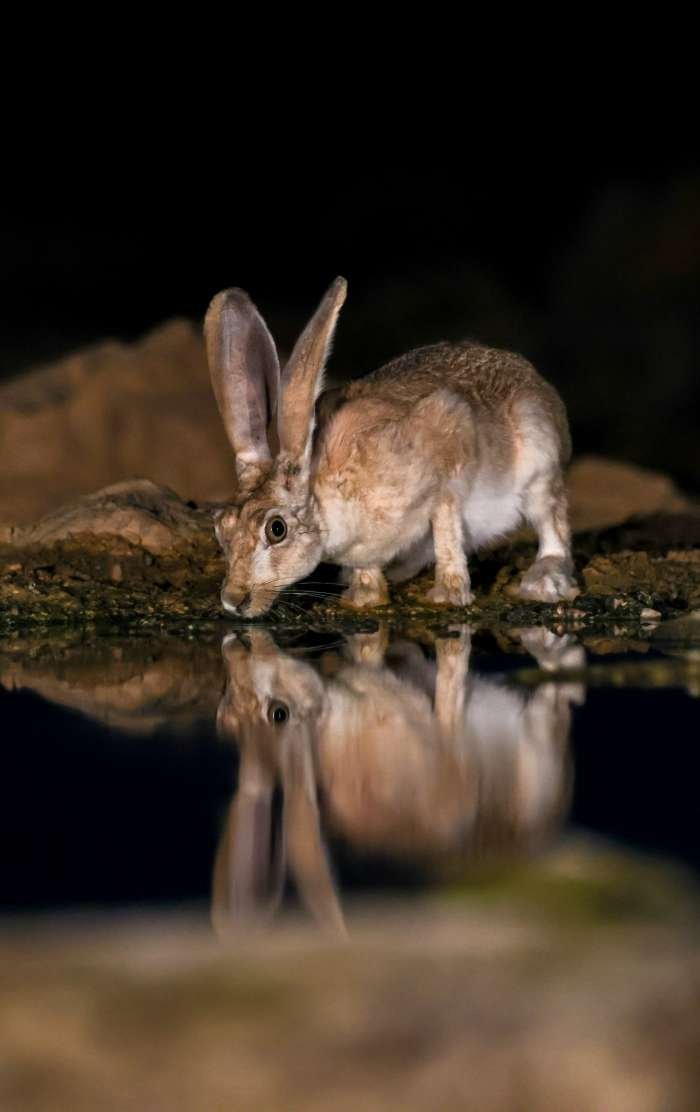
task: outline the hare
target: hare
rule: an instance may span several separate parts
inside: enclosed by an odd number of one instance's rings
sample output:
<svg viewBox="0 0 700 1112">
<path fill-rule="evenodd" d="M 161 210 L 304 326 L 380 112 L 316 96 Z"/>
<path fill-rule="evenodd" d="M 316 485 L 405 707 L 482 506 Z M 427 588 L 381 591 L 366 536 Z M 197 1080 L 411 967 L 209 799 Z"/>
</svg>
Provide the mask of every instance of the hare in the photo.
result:
<svg viewBox="0 0 700 1112">
<path fill-rule="evenodd" d="M 346 297 L 346 280 L 335 279 L 296 344 L 282 373 L 270 331 L 247 294 L 239 289 L 224 290 L 213 299 L 205 319 L 206 346 L 214 392 L 235 456 L 239 492 L 233 502 L 215 513 L 215 528 L 228 568 L 221 594 L 223 608 L 238 617 L 253 618 L 266 613 L 281 590 L 309 574 L 323 560 L 342 566 L 350 580 L 342 601 L 358 609 L 388 602 L 388 580 L 401 582 L 434 561 L 435 577 L 428 602 L 463 607 L 471 601 L 467 554 L 509 533 L 524 520 L 535 528 L 539 541 L 537 557 L 520 582 L 519 594 L 541 602 L 575 597 L 563 470 L 571 450 L 565 409 L 557 393 L 523 357 L 471 342 L 433 344 L 405 354 L 364 378 L 323 394 L 323 376 L 338 315 Z"/>
<path fill-rule="evenodd" d="M 386 631 L 350 637 L 343 655 L 323 658 L 321 669 L 277 648 L 268 633 L 254 628 L 246 636 L 248 647 L 233 633 L 225 637 L 222 650 L 228 683 L 217 716 L 219 735 L 233 740 L 240 750 L 239 783 L 220 842 L 214 874 L 213 919 L 218 932 L 272 915 L 281 897 L 287 862 L 303 901 L 321 924 L 335 931 L 344 931 L 343 917 L 321 828 L 347 840 L 355 850 L 410 859 L 411 863 L 457 860 L 535 846 L 562 818 L 569 794 L 568 747 L 571 702 L 581 701 L 580 687 L 548 682 L 531 694 L 469 672 L 469 631 L 436 641 L 436 662 L 427 661 L 418 645 L 400 641 L 389 644 Z M 544 667 L 575 667 L 581 664 L 581 648 L 542 630 L 522 631 L 522 638 Z M 273 806 L 277 785 L 282 789 L 281 811 Z M 318 798 L 323 800 L 323 825 Z"/>
</svg>

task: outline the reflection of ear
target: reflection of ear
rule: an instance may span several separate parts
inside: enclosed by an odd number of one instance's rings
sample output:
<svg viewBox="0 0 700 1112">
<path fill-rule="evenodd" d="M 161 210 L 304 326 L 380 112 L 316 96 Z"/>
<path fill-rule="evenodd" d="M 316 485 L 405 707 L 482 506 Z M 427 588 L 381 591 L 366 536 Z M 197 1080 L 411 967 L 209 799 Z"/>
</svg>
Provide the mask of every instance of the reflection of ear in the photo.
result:
<svg viewBox="0 0 700 1112">
<path fill-rule="evenodd" d="M 249 491 L 259 482 L 271 465 L 271 455 L 267 435 L 270 418 L 276 407 L 279 388 L 279 361 L 273 340 L 261 316 L 244 291 L 230 288 L 218 294 L 209 305 L 204 327 L 211 380 L 224 425 L 235 454 L 236 467 L 240 489 Z"/>
<path fill-rule="evenodd" d="M 271 917 L 280 902 L 284 880 L 284 847 L 282 841 L 274 838 L 272 806 L 274 783 L 273 775 L 264 767 L 253 744 L 245 747 L 241 757 L 238 788 L 231 804 L 219 843 L 213 873 L 211 916 L 216 934 L 223 937 L 240 926 L 248 926 Z"/>
<path fill-rule="evenodd" d="M 318 308 L 296 343 L 282 376 L 280 405 L 278 423 L 280 455 L 287 457 L 291 465 L 305 472 L 308 465 L 315 420 L 315 404 L 321 391 L 323 374 L 338 316 L 346 296 L 347 285 L 344 279 L 339 277 L 330 286 Z"/>
<path fill-rule="evenodd" d="M 289 734 L 284 747 L 283 764 L 284 818 L 285 838 L 291 871 L 297 885 L 300 897 L 318 923 L 336 934 L 346 935 L 346 929 L 321 832 L 314 771 L 307 728 L 296 727 Z"/>
</svg>

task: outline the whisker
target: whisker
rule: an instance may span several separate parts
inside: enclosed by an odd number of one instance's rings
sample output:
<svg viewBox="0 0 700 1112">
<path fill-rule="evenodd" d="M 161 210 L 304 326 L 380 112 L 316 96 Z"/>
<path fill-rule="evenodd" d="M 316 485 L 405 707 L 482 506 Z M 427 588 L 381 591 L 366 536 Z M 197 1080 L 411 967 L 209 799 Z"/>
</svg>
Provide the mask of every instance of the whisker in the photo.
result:
<svg viewBox="0 0 700 1112">
<path fill-rule="evenodd" d="M 289 600 L 283 600 L 278 604 L 281 613 L 283 613 L 285 606 L 288 614 L 290 612 L 294 614 L 305 614 L 306 612 L 305 608 L 298 604 L 294 603 Z"/>
<path fill-rule="evenodd" d="M 329 586 L 338 587 L 343 585 L 339 579 L 331 580 L 323 580 L 310 578 L 307 585 L 311 588 L 318 586 Z M 280 580 L 270 580 L 267 586 L 277 589 L 281 589 L 285 587 L 291 587 L 296 582 L 303 583 L 307 582 L 304 579 L 292 582 Z"/>
<path fill-rule="evenodd" d="M 332 599 L 334 596 L 325 593 L 317 592 L 294 592 L 293 597 L 301 599 L 324 600 Z"/>
</svg>

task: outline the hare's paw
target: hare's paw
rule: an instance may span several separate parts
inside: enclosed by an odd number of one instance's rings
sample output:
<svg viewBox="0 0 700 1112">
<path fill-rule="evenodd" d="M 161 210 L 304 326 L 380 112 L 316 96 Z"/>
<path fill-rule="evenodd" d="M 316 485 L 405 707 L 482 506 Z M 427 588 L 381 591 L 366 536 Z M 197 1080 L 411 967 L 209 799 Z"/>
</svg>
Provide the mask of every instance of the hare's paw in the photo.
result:
<svg viewBox="0 0 700 1112">
<path fill-rule="evenodd" d="M 382 572 L 371 569 L 354 570 L 351 576 L 349 587 L 340 596 L 340 604 L 348 608 L 357 609 L 371 608 L 386 605 L 389 601 L 389 593 L 387 584 Z"/>
<path fill-rule="evenodd" d="M 580 592 L 576 586 L 571 573 L 571 561 L 565 557 L 544 557 L 535 561 L 524 575 L 516 592 L 519 597 L 529 600 L 545 602 L 553 602 L 563 600 L 571 600 L 577 597 Z"/>
<path fill-rule="evenodd" d="M 383 664 L 389 641 L 389 634 L 388 627 L 384 625 L 374 632 L 368 633 L 355 634 L 348 638 L 348 645 L 352 659 L 357 663 L 379 667 Z"/>
<path fill-rule="evenodd" d="M 449 660 L 451 658 L 468 658 L 471 648 L 471 627 L 465 624 L 449 626 L 450 636 L 438 636 L 434 642 L 437 662 Z"/>
<path fill-rule="evenodd" d="M 533 627 L 531 628 L 517 629 L 513 631 L 527 651 L 535 658 L 542 669 L 547 671 L 580 670 L 585 666 L 585 651 L 570 634 L 558 635 L 543 627 Z"/>
<path fill-rule="evenodd" d="M 470 605 L 473 599 L 468 580 L 460 576 L 449 574 L 436 579 L 435 584 L 426 594 L 425 598 L 429 605 L 459 606 L 458 607 Z"/>
</svg>

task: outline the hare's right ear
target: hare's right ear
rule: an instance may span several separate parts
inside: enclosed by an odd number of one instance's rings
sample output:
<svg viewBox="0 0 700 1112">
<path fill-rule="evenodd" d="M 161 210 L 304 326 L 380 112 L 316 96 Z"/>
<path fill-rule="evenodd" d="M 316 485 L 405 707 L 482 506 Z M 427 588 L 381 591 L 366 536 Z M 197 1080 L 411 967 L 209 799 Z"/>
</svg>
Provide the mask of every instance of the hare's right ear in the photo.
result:
<svg viewBox="0 0 700 1112">
<path fill-rule="evenodd" d="M 211 379 L 218 406 L 228 436 L 234 450 L 237 475 L 241 491 L 252 490 L 271 468 L 271 454 L 267 436 L 268 425 L 277 405 L 280 376 L 279 360 L 274 342 L 258 310 L 244 291 L 233 288 L 221 292 L 212 300 L 206 315 L 204 328 Z"/>
<path fill-rule="evenodd" d="M 344 278 L 338 276 L 330 286 L 317 309 L 299 338 L 290 356 L 282 376 L 280 405 L 278 413 L 278 427 L 280 454 L 304 481 L 307 477 L 315 420 L 315 405 L 322 388 L 325 364 L 328 357 L 338 316 L 346 297 L 347 284 Z"/>
</svg>

